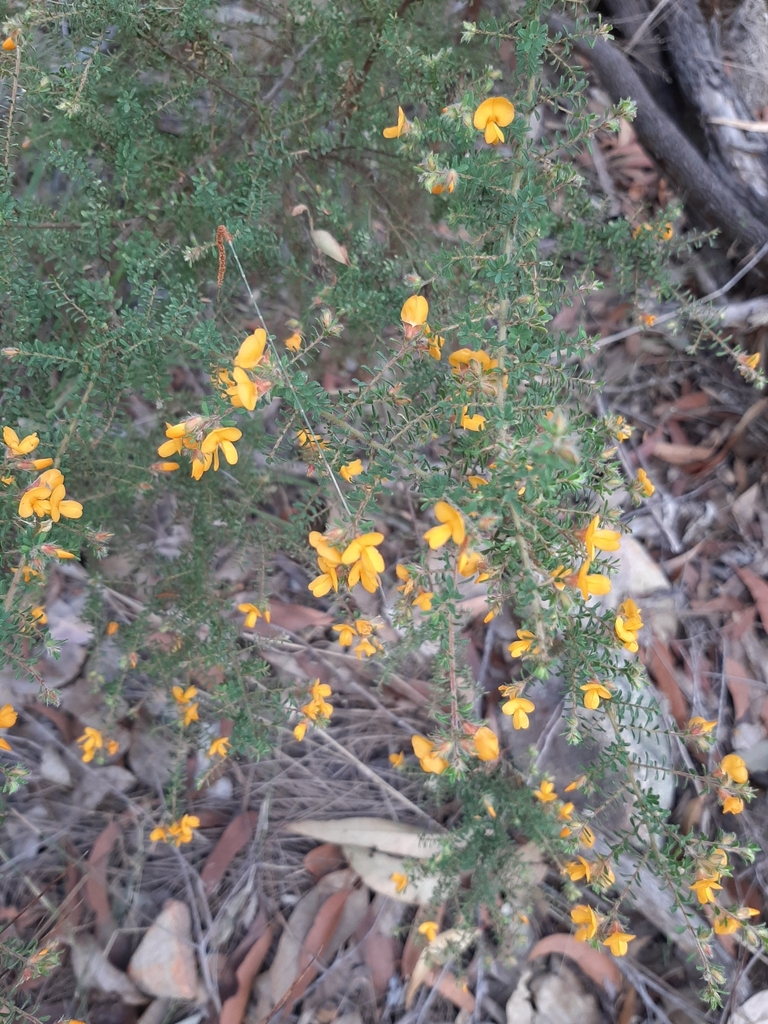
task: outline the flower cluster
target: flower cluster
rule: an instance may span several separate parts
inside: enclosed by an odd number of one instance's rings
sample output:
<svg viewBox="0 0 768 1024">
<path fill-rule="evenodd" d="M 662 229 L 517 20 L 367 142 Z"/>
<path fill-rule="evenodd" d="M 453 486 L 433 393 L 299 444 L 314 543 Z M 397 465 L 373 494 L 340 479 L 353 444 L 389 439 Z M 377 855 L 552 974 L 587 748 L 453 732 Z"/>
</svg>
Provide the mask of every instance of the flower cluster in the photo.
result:
<svg viewBox="0 0 768 1024">
<path fill-rule="evenodd" d="M 16 711 L 11 704 L 5 704 L 0 709 L 0 729 L 6 729 L 12 727 L 16 723 L 18 715 Z M 11 746 L 4 737 L 0 736 L 0 750 L 11 751 Z"/>
<path fill-rule="evenodd" d="M 570 912 L 571 919 L 577 927 L 573 937 L 577 941 L 590 941 L 596 938 L 601 927 L 602 918 L 588 904 L 577 904 Z M 613 955 L 618 957 L 627 955 L 629 941 L 630 942 L 637 937 L 633 934 L 624 932 L 618 922 L 614 921 L 607 932 L 602 932 L 607 936 L 602 940 L 602 945 L 608 947 Z"/>
<path fill-rule="evenodd" d="M 616 635 L 628 652 L 635 653 L 639 650 L 638 633 L 643 627 L 643 622 L 641 616 L 641 610 L 632 599 L 626 599 L 619 607 L 614 627 Z"/>
<path fill-rule="evenodd" d="M 358 619 L 353 623 L 335 624 L 332 629 L 339 634 L 339 642 L 342 647 L 351 647 L 356 639 L 360 640 L 353 649 L 355 654 L 359 661 L 364 657 L 369 657 L 384 650 L 381 643 L 373 634 L 375 628 L 372 623 L 364 619 Z"/>
<path fill-rule="evenodd" d="M 438 748 L 433 741 L 418 735 L 413 735 L 411 740 L 413 751 L 419 761 L 421 769 L 426 773 L 441 775 L 448 768 L 449 762 L 441 755 L 449 750 L 449 744 L 443 744 Z"/>
<path fill-rule="evenodd" d="M 740 814 L 744 808 L 744 795 L 747 795 L 747 791 L 738 789 L 747 785 L 749 781 L 749 773 L 744 761 L 738 754 L 732 753 L 724 756 L 714 774 L 726 780 L 726 787 L 719 788 L 718 795 L 722 802 L 723 813 Z M 735 793 L 730 791 L 734 786 L 737 788 Z"/>
<path fill-rule="evenodd" d="M 249 411 L 253 411 L 259 399 L 271 389 L 273 383 L 269 377 L 260 377 L 253 373 L 257 368 L 262 371 L 268 367 L 267 335 L 263 328 L 259 328 L 242 342 L 235 358 L 231 375 L 227 370 L 221 369 L 218 374 L 218 381 L 224 393 L 235 408 L 243 408 Z M 294 335 L 289 346 L 293 351 L 298 350 L 294 339 L 298 337 L 298 347 L 301 343 L 300 336 Z"/>
<path fill-rule="evenodd" d="M 167 826 L 157 826 L 151 832 L 149 838 L 152 842 L 161 841 L 167 843 L 173 841 L 174 845 L 179 847 L 183 844 L 190 843 L 194 836 L 194 830 L 200 826 L 200 819 L 194 815 L 185 814 L 178 820 Z"/>
<path fill-rule="evenodd" d="M 316 724 L 328 722 L 333 712 L 333 706 L 324 699 L 332 695 L 331 687 L 327 684 L 321 683 L 320 679 L 316 679 L 310 690 L 310 701 L 300 709 L 303 716 L 302 720 L 293 728 L 294 737 L 301 742 L 304 738 L 309 722 Z"/>
<path fill-rule="evenodd" d="M 339 572 L 343 566 L 348 570 L 347 585 L 350 590 L 359 582 L 370 593 L 375 593 L 381 583 L 379 573 L 384 571 L 386 565 L 377 547 L 384 541 L 383 533 L 371 532 L 356 536 L 342 551 L 334 544 L 342 538 L 342 531 L 333 531 L 325 535 L 313 530 L 309 535 L 309 542 L 316 552 L 320 575 L 310 582 L 309 587 L 315 597 L 322 597 L 332 590 L 339 592 Z"/>
<path fill-rule="evenodd" d="M 158 447 L 157 452 L 164 459 L 184 451 L 191 455 L 191 475 L 196 481 L 213 466 L 214 472 L 219 470 L 219 449 L 229 465 L 235 465 L 238 460 L 238 453 L 233 443 L 242 437 L 242 432 L 236 427 L 212 427 L 211 421 L 197 415 L 177 424 L 166 424 L 166 437 L 170 439 Z M 162 462 L 154 466 L 164 472 L 171 472 L 181 468 L 177 462 Z"/>
<path fill-rule="evenodd" d="M 432 608 L 432 601 L 435 595 L 433 591 L 426 590 L 425 588 L 420 586 L 414 597 L 415 581 L 412 574 L 406 566 L 398 563 L 395 567 L 395 572 L 397 577 L 401 582 L 396 589 L 405 597 L 411 597 L 411 605 L 417 607 L 423 612 L 429 612 Z"/>
<path fill-rule="evenodd" d="M 178 685 L 174 685 L 172 689 L 172 693 L 185 728 L 195 721 L 199 721 L 198 712 L 198 703 L 194 699 L 197 695 L 198 691 L 195 686 L 189 686 L 186 689 Z"/>
<path fill-rule="evenodd" d="M 81 749 L 81 759 L 84 763 L 88 763 L 94 760 L 97 751 L 104 749 L 110 757 L 117 753 L 119 746 L 118 741 L 111 739 L 105 740 L 101 732 L 95 728 L 86 726 L 82 735 L 76 740 Z"/>
<path fill-rule="evenodd" d="M 486 143 L 494 146 L 506 140 L 501 129 L 511 124 L 515 116 L 515 107 L 506 97 L 490 97 L 479 104 L 472 117 L 472 123 L 475 129 L 482 132 Z M 412 129 L 411 123 L 407 120 L 402 107 L 398 105 L 398 113 L 396 125 L 384 128 L 382 133 L 385 139 L 395 139 L 401 137 Z"/>
</svg>

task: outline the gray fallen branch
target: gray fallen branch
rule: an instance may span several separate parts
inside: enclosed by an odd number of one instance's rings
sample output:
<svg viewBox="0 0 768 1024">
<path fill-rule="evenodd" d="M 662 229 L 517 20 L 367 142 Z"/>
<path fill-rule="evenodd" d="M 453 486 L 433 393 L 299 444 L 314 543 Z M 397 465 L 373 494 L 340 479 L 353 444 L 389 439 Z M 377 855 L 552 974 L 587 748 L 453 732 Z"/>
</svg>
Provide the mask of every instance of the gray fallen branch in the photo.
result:
<svg viewBox="0 0 768 1024">
<path fill-rule="evenodd" d="M 548 20 L 552 30 L 565 37 L 569 37 L 575 51 L 589 61 L 614 104 L 629 97 L 635 102 L 637 111 L 633 126 L 642 145 L 677 189 L 688 206 L 705 222 L 719 228 L 726 239 L 759 249 L 768 238 L 768 223 L 754 216 L 736 197 L 732 185 L 715 173 L 704 158 L 677 126 L 656 103 L 629 60 L 616 46 L 602 38 L 573 38 L 573 24 L 556 15 L 550 15 Z"/>
</svg>

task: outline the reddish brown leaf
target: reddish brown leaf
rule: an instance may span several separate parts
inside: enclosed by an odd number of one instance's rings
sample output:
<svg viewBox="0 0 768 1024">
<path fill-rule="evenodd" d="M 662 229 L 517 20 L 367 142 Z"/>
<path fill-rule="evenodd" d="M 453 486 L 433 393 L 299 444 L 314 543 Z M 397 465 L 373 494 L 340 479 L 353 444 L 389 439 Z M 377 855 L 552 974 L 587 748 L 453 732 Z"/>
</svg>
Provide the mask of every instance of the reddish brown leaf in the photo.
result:
<svg viewBox="0 0 768 1024">
<path fill-rule="evenodd" d="M 325 627 L 331 624 L 334 620 L 331 614 L 309 606 L 286 603 L 271 599 L 269 605 L 271 616 L 271 623 L 276 626 L 293 631 L 298 631 L 308 627 Z"/>
<path fill-rule="evenodd" d="M 646 653 L 646 666 L 659 689 L 668 700 L 673 717 L 680 727 L 684 727 L 687 723 L 689 716 L 688 702 L 677 681 L 673 668 L 673 660 L 668 646 L 658 639 L 654 637 Z"/>
<path fill-rule="evenodd" d="M 210 895 L 217 887 L 235 856 L 251 841 L 258 821 L 258 813 L 254 811 L 246 811 L 233 818 L 225 829 L 216 845 L 206 860 L 200 874 L 206 893 Z"/>
<path fill-rule="evenodd" d="M 302 945 L 299 961 L 300 972 L 290 991 L 286 1001 L 289 1006 L 299 999 L 318 972 L 318 962 L 327 948 L 336 931 L 346 903 L 353 890 L 344 889 L 331 895 L 322 905 Z"/>
<path fill-rule="evenodd" d="M 755 684 L 746 668 L 736 658 L 726 657 L 724 667 L 724 672 L 726 683 L 734 704 L 734 721 L 737 723 L 748 717 L 752 703 Z"/>
<path fill-rule="evenodd" d="M 461 986 L 451 972 L 443 973 L 441 969 L 433 968 L 427 977 L 427 983 L 432 987 L 436 987 L 441 994 L 456 1006 L 470 1014 L 474 1012 L 475 1006 L 475 997 L 465 986 Z"/>
<path fill-rule="evenodd" d="M 766 631 L 768 631 L 768 583 L 750 569 L 746 568 L 737 568 L 736 571 L 742 581 L 747 587 L 756 603 L 762 624 Z"/>
<path fill-rule="evenodd" d="M 303 862 L 305 868 L 316 880 L 343 867 L 345 863 L 345 858 L 341 847 L 336 844 L 327 842 L 311 849 L 305 856 Z"/>
<path fill-rule="evenodd" d="M 648 454 L 672 465 L 681 466 L 688 466 L 706 461 L 714 454 L 715 448 L 695 445 L 678 444 L 657 440 Z"/>
<path fill-rule="evenodd" d="M 107 931 L 112 932 L 116 926 L 111 914 L 107 885 L 107 861 L 114 845 L 122 831 L 114 819 L 99 835 L 94 843 L 87 861 L 87 874 L 85 882 L 85 896 L 87 902 L 96 915 L 97 928 L 100 933 Z"/>
<path fill-rule="evenodd" d="M 257 975 L 269 950 L 271 944 L 273 931 L 272 926 L 268 925 L 263 935 L 255 941 L 236 970 L 237 992 L 223 1003 L 219 1019 L 219 1024 L 241 1024 L 250 998 L 253 982 Z"/>
<path fill-rule="evenodd" d="M 532 960 L 536 957 L 555 953 L 566 956 L 575 961 L 584 973 L 600 986 L 609 992 L 618 993 L 622 986 L 622 974 L 613 960 L 608 954 L 594 949 L 584 942 L 578 942 L 570 936 L 563 933 L 554 933 L 538 941 L 529 953 L 528 959 Z"/>
</svg>

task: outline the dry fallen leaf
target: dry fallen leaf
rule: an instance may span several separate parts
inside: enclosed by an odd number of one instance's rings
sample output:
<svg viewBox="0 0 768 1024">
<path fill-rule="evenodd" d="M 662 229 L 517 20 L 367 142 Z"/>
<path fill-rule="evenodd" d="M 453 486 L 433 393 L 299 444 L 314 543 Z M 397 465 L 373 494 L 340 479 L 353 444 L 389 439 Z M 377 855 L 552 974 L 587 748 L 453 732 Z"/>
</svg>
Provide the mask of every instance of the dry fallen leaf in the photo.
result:
<svg viewBox="0 0 768 1024">
<path fill-rule="evenodd" d="M 87 873 L 85 883 L 85 894 L 86 900 L 96 916 L 96 926 L 101 940 L 106 943 L 116 928 L 116 924 L 112 916 L 109 901 L 107 879 L 107 862 L 113 846 L 122 833 L 116 821 L 112 820 L 99 835 L 93 845 L 87 861 Z"/>
<path fill-rule="evenodd" d="M 406 1009 L 410 1009 L 416 994 L 422 984 L 433 984 L 439 973 L 432 975 L 436 964 L 443 965 L 451 958 L 464 952 L 475 940 L 478 934 L 476 929 L 462 931 L 458 929 L 449 929 L 437 935 L 431 942 L 426 944 L 420 955 L 413 971 L 406 991 L 405 1002 Z M 474 1008 L 474 998 L 470 996 L 472 1000 L 472 1008 Z"/>
<path fill-rule="evenodd" d="M 436 875 L 428 875 L 409 880 L 403 891 L 398 891 L 392 875 L 404 875 L 408 877 L 411 872 L 406 858 L 392 855 L 370 847 L 351 844 L 343 844 L 342 849 L 349 866 L 356 871 L 367 885 L 376 892 L 403 903 L 424 905 L 430 902 L 438 881 Z"/>
<path fill-rule="evenodd" d="M 223 1003 L 219 1018 L 219 1024 L 241 1024 L 251 993 L 253 982 L 270 948 L 273 932 L 272 926 L 268 925 L 263 935 L 255 941 L 236 970 L 237 992 Z"/>
<path fill-rule="evenodd" d="M 370 817 L 352 817 L 341 819 L 299 821 L 286 826 L 287 831 L 323 842 L 335 843 L 340 846 L 347 844 L 374 849 L 401 857 L 429 858 L 441 852 L 443 836 L 433 833 L 428 833 L 416 826 Z"/>
<path fill-rule="evenodd" d="M 534 945 L 528 956 L 529 962 L 537 957 L 555 953 L 568 957 L 578 964 L 582 971 L 604 990 L 614 999 L 622 987 L 622 974 L 614 961 L 608 954 L 594 949 L 585 942 L 578 942 L 570 936 L 563 933 L 554 933 L 542 939 Z"/>
<path fill-rule="evenodd" d="M 332 872 L 340 869 L 344 866 L 345 860 L 341 847 L 333 843 L 322 843 L 321 845 L 313 848 L 306 854 L 303 860 L 303 864 L 306 871 L 318 879 Z"/>
<path fill-rule="evenodd" d="M 254 811 L 246 811 L 234 817 L 227 826 L 213 849 L 207 858 L 200 874 L 201 881 L 207 894 L 211 894 L 217 887 L 235 856 L 251 841 L 258 821 L 258 813 Z"/>
</svg>

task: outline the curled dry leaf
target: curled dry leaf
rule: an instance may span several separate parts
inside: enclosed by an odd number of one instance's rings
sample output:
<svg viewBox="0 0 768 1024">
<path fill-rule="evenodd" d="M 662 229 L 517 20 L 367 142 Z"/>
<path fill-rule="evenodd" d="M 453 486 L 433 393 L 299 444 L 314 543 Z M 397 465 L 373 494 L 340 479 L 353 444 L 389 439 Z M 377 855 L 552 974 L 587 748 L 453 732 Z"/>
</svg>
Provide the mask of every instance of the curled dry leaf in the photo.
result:
<svg viewBox="0 0 768 1024">
<path fill-rule="evenodd" d="M 576 962 L 583 972 L 607 992 L 610 997 L 615 998 L 622 986 L 622 975 L 614 960 L 607 954 L 593 948 L 584 942 L 578 942 L 570 936 L 563 933 L 554 933 L 542 939 L 534 945 L 527 959 L 532 960 L 537 957 L 556 953 L 567 957 Z"/>
<path fill-rule="evenodd" d="M 403 891 L 398 891 L 392 875 L 404 875 L 408 877 L 411 873 L 406 858 L 394 856 L 372 848 L 345 843 L 342 847 L 347 862 L 371 889 L 378 893 L 403 903 L 424 905 L 430 902 L 436 888 L 438 879 L 435 875 L 421 875 L 408 883 Z"/>
<path fill-rule="evenodd" d="M 236 970 L 237 990 L 232 996 L 223 1003 L 219 1018 L 219 1024 L 241 1024 L 251 993 L 253 982 L 270 948 L 273 932 L 272 926 L 269 925 L 263 935 L 255 941 Z"/>
<path fill-rule="evenodd" d="M 335 261 L 348 266 L 350 265 L 348 254 L 346 248 L 337 241 L 332 234 L 323 229 L 311 229 L 310 232 L 311 237 L 317 249 Z"/>
<path fill-rule="evenodd" d="M 475 940 L 478 934 L 478 929 L 466 930 L 450 929 L 438 935 L 424 947 L 413 970 L 406 993 L 405 1002 L 406 1009 L 410 1008 L 417 992 L 422 984 L 433 985 L 438 978 L 440 972 L 435 970 L 435 965 L 443 965 L 451 958 L 464 952 Z M 459 987 L 454 978 L 450 975 L 454 987 L 449 985 L 446 992 L 441 986 L 441 993 L 463 1008 L 467 1008 L 465 1004 L 467 995 L 472 1003 L 471 1012 L 474 1008 L 474 998 Z M 455 1001 L 449 991 L 454 991 L 454 995 L 462 1001 Z M 450 977 L 446 972 L 445 978 Z"/>
</svg>

